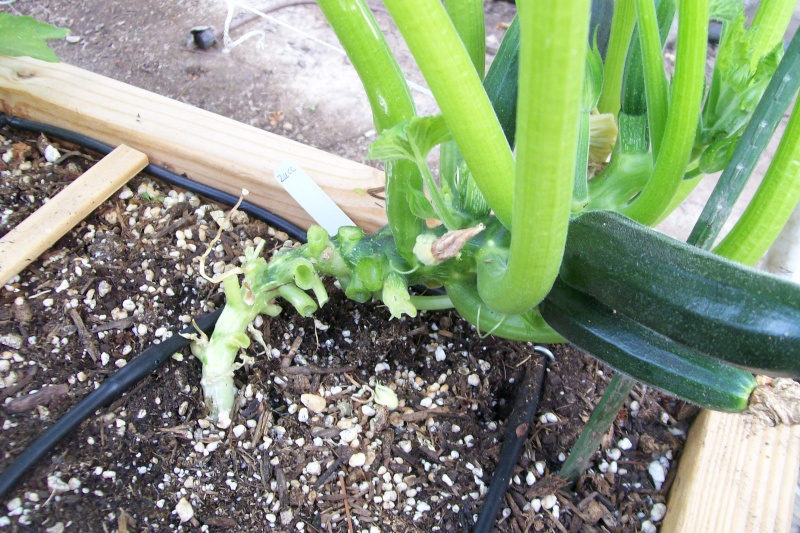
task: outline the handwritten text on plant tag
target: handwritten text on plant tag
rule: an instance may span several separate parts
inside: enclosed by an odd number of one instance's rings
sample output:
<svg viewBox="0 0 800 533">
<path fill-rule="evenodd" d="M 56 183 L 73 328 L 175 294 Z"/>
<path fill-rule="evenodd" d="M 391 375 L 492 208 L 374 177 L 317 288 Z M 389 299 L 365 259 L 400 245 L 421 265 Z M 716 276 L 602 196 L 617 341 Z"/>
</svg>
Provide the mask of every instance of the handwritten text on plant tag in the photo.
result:
<svg viewBox="0 0 800 533">
<path fill-rule="evenodd" d="M 284 160 L 276 167 L 274 174 L 276 179 L 299 205 L 313 218 L 316 223 L 322 227 L 331 235 L 336 235 L 339 227 L 356 225 L 313 180 L 310 176 L 301 169 L 297 164 L 290 160 Z"/>
</svg>

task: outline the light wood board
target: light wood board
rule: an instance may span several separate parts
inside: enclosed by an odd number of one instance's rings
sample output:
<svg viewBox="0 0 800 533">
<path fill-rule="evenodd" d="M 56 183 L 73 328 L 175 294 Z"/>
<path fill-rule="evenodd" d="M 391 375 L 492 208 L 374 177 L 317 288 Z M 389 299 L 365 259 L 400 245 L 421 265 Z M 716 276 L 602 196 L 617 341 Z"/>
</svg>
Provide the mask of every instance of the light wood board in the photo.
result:
<svg viewBox="0 0 800 533">
<path fill-rule="evenodd" d="M 677 477 L 672 487 L 667 510 L 661 533 L 723 532 L 728 533 L 788 533 L 790 529 L 800 461 L 800 426 L 768 427 L 756 419 L 743 415 L 703 411 L 693 423 L 679 464 Z"/>
<path fill-rule="evenodd" d="M 121 145 L 75 180 L 0 239 L 0 285 L 4 285 L 54 244 L 67 232 L 148 164 L 147 155 L 126 146 Z"/>
<path fill-rule="evenodd" d="M 115 146 L 124 143 L 146 154 L 153 164 L 165 166 L 196 181 L 238 196 L 243 187 L 249 190 L 248 200 L 290 220 L 302 227 L 308 227 L 313 221 L 274 180 L 274 169 L 285 160 L 293 160 L 322 187 L 353 221 L 367 231 L 374 231 L 386 223 L 383 202 L 367 194 L 367 190 L 384 186 L 382 171 L 325 152 L 235 121 L 63 63 L 47 63 L 28 58 L 0 57 L 0 103 L 5 113 L 69 129 Z"/>
</svg>

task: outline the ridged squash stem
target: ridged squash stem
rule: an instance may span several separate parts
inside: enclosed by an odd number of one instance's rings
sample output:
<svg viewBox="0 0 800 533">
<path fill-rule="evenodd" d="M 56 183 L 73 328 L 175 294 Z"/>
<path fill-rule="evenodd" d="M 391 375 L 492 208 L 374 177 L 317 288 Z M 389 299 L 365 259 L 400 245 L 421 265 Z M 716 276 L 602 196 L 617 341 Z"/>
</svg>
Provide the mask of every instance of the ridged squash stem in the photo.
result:
<svg viewBox="0 0 800 533">
<path fill-rule="evenodd" d="M 511 228 L 513 200 L 514 158 L 493 109 L 470 58 L 443 6 L 438 0 L 386 0 L 385 4 L 405 40 L 437 102 L 447 124 L 480 190 L 500 221 L 507 227 Z"/>
<path fill-rule="evenodd" d="M 680 184 L 691 155 L 701 106 L 705 81 L 705 65 L 707 44 L 709 0 L 678 0 L 679 21 L 675 71 L 672 82 L 669 109 L 662 139 L 662 148 L 656 159 L 653 175 L 635 200 L 621 210 L 623 214 L 646 225 L 654 223 L 669 205 Z"/>
<path fill-rule="evenodd" d="M 418 310 L 441 310 L 452 309 L 454 306 L 449 296 L 447 295 L 412 295 L 410 298 L 411 304 Z"/>
<path fill-rule="evenodd" d="M 666 75 L 664 70 L 663 57 L 655 4 L 652 0 L 636 0 L 636 7 L 638 27 L 639 43 L 641 47 L 650 136 L 654 158 L 658 155 L 661 146 L 668 109 L 668 87 Z"/>
<path fill-rule="evenodd" d="M 636 383 L 635 380 L 619 373 L 615 373 L 611 379 L 606 390 L 591 415 L 587 424 L 563 465 L 559 473 L 560 476 L 574 483 L 587 468 L 592 458 L 599 447 L 603 437 L 607 434 L 610 427 Z"/>
<path fill-rule="evenodd" d="M 510 315 L 523 313 L 539 303 L 549 291 L 558 272 L 563 253 L 570 213 L 578 137 L 579 118 L 585 72 L 590 4 L 589 0 L 567 0 L 556 4 L 536 2 L 518 5 L 521 33 L 519 96 L 517 120 L 517 158 L 511 242 L 509 254 L 495 253 L 490 244 L 478 262 L 478 287 L 481 298 L 495 311 Z"/>
<path fill-rule="evenodd" d="M 755 68 L 761 58 L 770 51 L 783 36 L 797 6 L 797 0 L 762 0 L 759 5 L 750 27 L 753 33 L 752 41 L 753 49 L 751 64 L 751 68 Z"/>
<path fill-rule="evenodd" d="M 609 40 L 605 58 L 603 76 L 604 82 L 598 105 L 599 112 L 617 114 L 620 109 L 621 94 L 623 78 L 628 50 L 636 20 L 635 0 L 619 0 L 615 3 Z"/>
<path fill-rule="evenodd" d="M 643 62 L 638 28 L 634 28 L 631 40 L 633 46 L 628 47 L 624 67 L 624 77 L 620 91 L 620 97 L 616 102 L 618 109 L 618 134 L 616 144 L 612 153 L 610 164 L 588 183 L 590 202 L 586 210 L 608 209 L 618 210 L 628 202 L 644 185 L 652 172 L 652 157 L 649 152 L 650 143 L 647 114 Z M 633 169 L 647 172 L 635 176 Z M 631 8 L 635 16 L 635 6 L 631 3 Z M 630 159 L 635 160 L 634 166 L 629 163 Z M 649 160 L 649 165 L 642 165 Z M 603 92 L 606 89 L 604 80 Z"/>
<path fill-rule="evenodd" d="M 380 132 L 414 116 L 416 111 L 406 80 L 375 19 L 364 0 L 318 0 L 319 5 L 343 46 L 363 85 L 372 109 L 375 128 Z M 409 161 L 394 161 L 386 164 L 386 208 L 387 216 L 398 251 L 411 265 L 415 262 L 412 250 L 417 236 L 424 230 L 424 223 L 411 212 L 406 194 L 409 189 L 422 190 L 422 178 L 415 164 Z"/>
<path fill-rule="evenodd" d="M 485 74 L 485 30 L 484 9 L 483 0 L 444 0 L 445 9 L 469 55 L 472 63 L 480 78 L 483 79 Z"/>
<path fill-rule="evenodd" d="M 778 236 L 800 200 L 800 106 L 795 105 L 777 150 L 763 179 L 755 195 L 738 221 L 728 234 L 712 252 L 741 263 L 752 266 L 764 255 Z"/>
<path fill-rule="evenodd" d="M 546 323 L 537 309 L 533 309 L 521 315 L 505 315 L 494 311 L 484 304 L 475 287 L 474 280 L 460 281 L 454 279 L 446 282 L 445 286 L 448 295 L 459 315 L 477 328 L 479 334 L 484 335 L 489 334 L 506 339 L 524 342 L 534 342 L 551 344 L 565 342 L 564 338 L 557 333 Z"/>
<path fill-rule="evenodd" d="M 274 291 L 267 291 L 259 295 L 249 304 L 243 297 L 243 289 L 239 284 L 237 276 L 228 276 L 222 281 L 227 303 L 215 326 L 214 332 L 210 339 L 203 339 L 193 342 L 191 346 L 192 354 L 202 362 L 202 385 L 206 404 L 210 411 L 210 415 L 214 420 L 223 419 L 229 416 L 234 404 L 236 389 L 233 378 L 236 361 L 240 349 L 248 347 L 250 341 L 245 332 L 247 327 L 258 314 L 265 313 L 275 316 L 280 310 L 277 306 L 272 305 L 268 302 L 274 295 Z"/>
<path fill-rule="evenodd" d="M 485 32 L 484 9 L 483 0 L 445 0 L 444 6 L 464 46 L 479 77 L 482 81 L 486 70 L 485 61 Z M 461 163 L 462 157 L 455 142 L 450 140 L 440 145 L 440 176 L 442 183 L 454 189 L 457 170 Z"/>
</svg>

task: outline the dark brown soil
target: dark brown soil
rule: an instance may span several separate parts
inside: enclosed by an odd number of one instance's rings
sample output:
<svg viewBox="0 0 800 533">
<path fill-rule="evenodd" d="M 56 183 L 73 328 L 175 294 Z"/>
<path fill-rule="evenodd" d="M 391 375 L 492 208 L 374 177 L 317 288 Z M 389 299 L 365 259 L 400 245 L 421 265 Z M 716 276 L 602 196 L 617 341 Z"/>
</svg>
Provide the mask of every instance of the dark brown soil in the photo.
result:
<svg viewBox="0 0 800 533">
<path fill-rule="evenodd" d="M 331 285 L 332 300 L 311 319 L 300 318 L 289 312 L 257 324 L 268 346 L 251 345 L 252 360 L 236 372 L 241 397 L 229 427 L 211 426 L 202 400 L 199 363 L 187 353 L 179 355 L 110 406 L 97 412 L 32 470 L 0 506 L 0 527 L 15 531 L 99 531 L 212 530 L 261 531 L 462 531 L 473 523 L 495 468 L 516 389 L 534 354 L 532 345 L 481 336 L 452 312 L 423 312 L 416 319 L 392 320 L 381 305 L 350 303 Z M 221 208 L 140 175 L 0 291 L 0 407 L 1 469 L 9 465 L 35 438 L 127 361 L 196 315 L 224 303 L 220 292 L 197 275 L 199 257 L 217 228 L 212 212 Z M 540 407 L 497 523 L 499 531 L 638 531 L 652 527 L 676 469 L 669 467 L 680 448 L 687 423 L 683 404 L 638 387 L 574 492 L 561 486 L 554 477 L 611 374 L 593 359 L 567 346 L 554 346 Z M 79 154 L 50 165 L 41 152 L 51 142 L 66 154 L 72 147 L 4 129 L 0 141 L 0 235 L 5 233 L 91 164 Z M 267 251 L 292 244 L 280 233 L 239 213 L 215 250 L 216 268 L 235 263 L 244 248 L 264 237 Z M 363 385 L 375 386 L 378 381 L 395 389 L 401 406 L 392 413 L 373 402 Z M 668 467 L 667 482 L 657 490 L 647 468 L 654 461 Z M 302 394 L 323 395 L 326 407 L 317 415 L 301 403 Z M 191 506 L 193 516 L 182 523 L 175 507 Z M 350 466 L 353 454 L 364 453 L 365 466 Z"/>
</svg>

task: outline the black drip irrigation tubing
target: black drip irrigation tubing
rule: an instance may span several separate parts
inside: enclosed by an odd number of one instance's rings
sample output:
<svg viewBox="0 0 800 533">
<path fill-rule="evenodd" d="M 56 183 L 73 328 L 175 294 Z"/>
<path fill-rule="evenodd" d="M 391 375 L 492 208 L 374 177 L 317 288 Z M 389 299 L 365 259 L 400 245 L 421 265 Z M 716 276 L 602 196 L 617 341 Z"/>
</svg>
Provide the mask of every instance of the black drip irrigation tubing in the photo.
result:
<svg viewBox="0 0 800 533">
<path fill-rule="evenodd" d="M 147 349 L 113 374 L 30 445 L 0 476 L 0 498 L 4 497 L 31 468 L 66 436 L 97 410 L 109 404 L 162 365 L 176 352 L 191 343 L 187 335 L 198 332 L 194 326 L 179 332 L 163 342 Z M 530 365 L 517 396 L 514 409 L 509 419 L 505 440 L 492 481 L 472 533 L 487 533 L 493 531 L 496 517 L 536 412 L 544 381 L 546 359 L 542 356 Z M 0 113 L 0 127 L 7 126 L 28 131 L 37 131 L 81 146 L 107 156 L 114 148 L 84 135 L 53 126 Z M 194 181 L 149 163 L 143 172 L 169 184 L 193 192 L 215 202 L 230 206 L 235 205 L 238 197 Z M 291 222 L 257 205 L 243 200 L 238 209 L 284 232 L 297 241 L 306 242 L 306 232 Z M 195 324 L 204 334 L 210 334 L 223 308 L 196 319 Z M 429 294 L 442 292 L 428 289 Z M 466 530 L 470 524 L 463 523 Z"/>
<path fill-rule="evenodd" d="M 521 386 L 518 391 L 513 411 L 509 419 L 503 446 L 498 461 L 497 466 L 472 533 L 488 533 L 494 530 L 497 515 L 506 493 L 515 467 L 518 461 L 524 442 L 526 441 L 536 413 L 543 386 L 546 367 L 546 359 L 544 356 L 531 361 Z"/>
<path fill-rule="evenodd" d="M 0 499 L 4 496 L 38 461 L 81 423 L 99 409 L 109 404 L 134 385 L 156 370 L 176 352 L 189 344 L 190 340 L 182 335 L 198 332 L 193 326 L 175 334 L 165 341 L 149 348 L 133 359 L 125 366 L 106 379 L 100 386 L 81 401 L 30 445 L 0 476 Z M 210 333 L 223 309 L 221 308 L 196 320 L 197 326 L 205 333 Z"/>
<path fill-rule="evenodd" d="M 86 136 L 57 127 L 20 118 L 5 114 L 0 114 L 0 126 L 7 125 L 20 129 L 30 131 L 37 131 L 81 146 L 104 155 L 108 154 L 115 148 Z M 235 205 L 238 200 L 237 196 L 221 191 L 207 185 L 196 182 L 152 164 L 148 164 L 142 171 L 171 185 L 187 190 L 204 197 L 214 202 L 230 206 Z M 306 242 L 306 233 L 303 229 L 287 220 L 259 206 L 244 200 L 238 209 L 288 234 L 292 239 L 302 242 Z"/>
<path fill-rule="evenodd" d="M 147 349 L 109 377 L 95 390 L 80 402 L 29 446 L 0 476 L 0 499 L 4 496 L 39 460 L 95 411 L 109 404 L 137 383 L 156 370 L 174 353 L 188 345 L 190 340 L 183 335 L 197 332 L 192 326 L 180 332 L 163 342 Z M 83 135 L 60 128 L 0 113 L 0 127 L 8 126 L 22 130 L 40 132 L 81 146 L 86 149 L 106 155 L 112 151 L 113 147 Z M 212 201 L 227 205 L 233 205 L 238 201 L 237 197 L 191 180 L 149 163 L 143 171 L 154 177 L 171 185 L 185 189 L 207 198 Z M 247 201 L 243 201 L 239 207 L 242 211 L 286 233 L 295 240 L 306 242 L 306 232 L 287 220 Z M 210 333 L 221 312 L 222 308 L 197 319 L 196 324 L 205 333 Z"/>
</svg>

